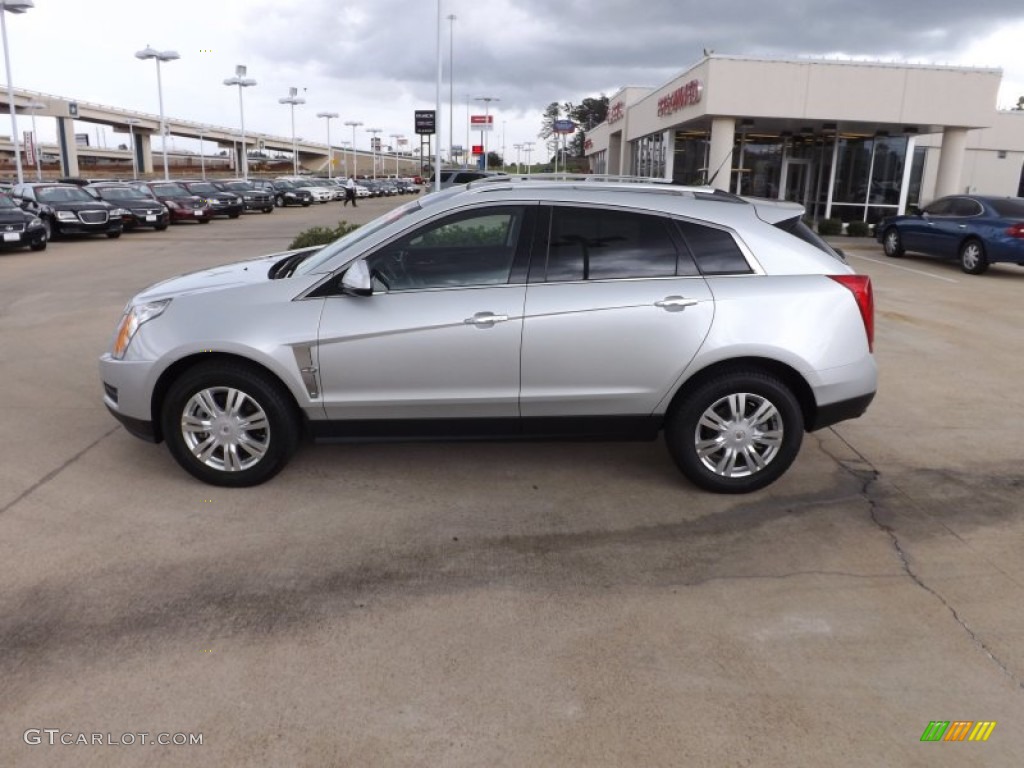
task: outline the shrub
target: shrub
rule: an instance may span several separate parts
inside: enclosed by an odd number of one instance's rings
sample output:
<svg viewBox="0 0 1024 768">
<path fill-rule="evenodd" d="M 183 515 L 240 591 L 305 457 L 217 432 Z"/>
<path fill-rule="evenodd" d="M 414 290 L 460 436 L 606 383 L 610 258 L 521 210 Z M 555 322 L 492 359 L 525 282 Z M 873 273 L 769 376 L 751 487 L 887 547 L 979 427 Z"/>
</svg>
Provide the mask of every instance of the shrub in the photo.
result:
<svg viewBox="0 0 1024 768">
<path fill-rule="evenodd" d="M 870 235 L 870 227 L 866 222 L 859 220 L 848 222 L 847 229 L 847 235 L 854 237 L 866 237 Z"/>
<path fill-rule="evenodd" d="M 328 244 L 357 229 L 359 225 L 349 223 L 343 220 L 335 227 L 327 227 L 317 226 L 301 231 L 288 247 L 290 249 L 296 249 L 313 246 Z"/>
<path fill-rule="evenodd" d="M 841 234 L 842 230 L 842 222 L 838 219 L 833 218 L 829 219 L 824 219 L 818 222 L 818 233 L 824 236 L 835 235 Z"/>
</svg>

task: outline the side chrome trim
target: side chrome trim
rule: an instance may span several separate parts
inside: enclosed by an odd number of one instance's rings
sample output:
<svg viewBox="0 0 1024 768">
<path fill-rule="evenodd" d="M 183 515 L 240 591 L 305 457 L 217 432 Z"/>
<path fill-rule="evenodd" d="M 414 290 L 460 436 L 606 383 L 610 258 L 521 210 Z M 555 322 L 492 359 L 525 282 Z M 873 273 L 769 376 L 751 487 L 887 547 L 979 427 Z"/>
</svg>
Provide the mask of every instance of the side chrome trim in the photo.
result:
<svg viewBox="0 0 1024 768">
<path fill-rule="evenodd" d="M 320 394 L 318 386 L 317 377 L 318 368 L 315 366 L 312 353 L 312 347 L 309 345 L 299 345 L 292 348 L 300 374 L 308 395 L 312 399 L 318 399 Z"/>
</svg>

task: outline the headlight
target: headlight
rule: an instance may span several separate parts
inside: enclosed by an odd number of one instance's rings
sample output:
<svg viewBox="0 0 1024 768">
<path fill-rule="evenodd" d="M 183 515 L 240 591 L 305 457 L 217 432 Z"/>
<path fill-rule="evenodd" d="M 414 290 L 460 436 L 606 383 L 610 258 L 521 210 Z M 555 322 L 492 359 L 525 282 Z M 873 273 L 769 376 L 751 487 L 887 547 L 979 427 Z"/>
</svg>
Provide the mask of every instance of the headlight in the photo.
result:
<svg viewBox="0 0 1024 768">
<path fill-rule="evenodd" d="M 242 204 L 243 202 L 243 198 L 239 197 L 237 197 L 234 202 L 236 203 L 234 204 Z"/>
<path fill-rule="evenodd" d="M 57 211 L 57 216 L 58 220 L 65 221 L 77 221 L 77 215 L 72 211 Z"/>
<path fill-rule="evenodd" d="M 122 318 L 118 328 L 112 354 L 115 359 L 122 360 L 131 341 L 141 325 L 163 313 L 172 299 L 165 299 L 137 305 L 129 305 Z"/>
<path fill-rule="evenodd" d="M 126 216 L 130 215 L 130 211 L 123 208 L 113 208 L 108 214 L 112 217 Z"/>
<path fill-rule="evenodd" d="M 33 217 L 27 226 L 30 228 L 34 228 L 43 226 L 42 220 L 38 217 Z"/>
</svg>

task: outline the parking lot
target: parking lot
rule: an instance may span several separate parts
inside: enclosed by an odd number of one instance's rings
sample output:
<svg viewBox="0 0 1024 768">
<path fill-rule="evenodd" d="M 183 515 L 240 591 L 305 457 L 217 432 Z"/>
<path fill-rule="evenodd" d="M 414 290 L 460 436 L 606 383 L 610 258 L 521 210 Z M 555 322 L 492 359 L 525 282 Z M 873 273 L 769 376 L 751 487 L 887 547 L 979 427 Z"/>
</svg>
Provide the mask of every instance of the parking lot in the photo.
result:
<svg viewBox="0 0 1024 768">
<path fill-rule="evenodd" d="M 129 296 L 163 277 L 282 249 L 305 227 L 363 221 L 409 198 L 363 200 L 355 210 L 333 203 L 147 233 L 54 243 L 45 251 L 0 253 L 0 680 L 0 765 L 646 765 L 1017 765 L 1024 750 L 1024 562 L 1020 557 L 1024 523 L 1024 412 L 1017 395 L 1024 376 L 1024 269 L 997 264 L 981 278 L 926 258 L 887 259 L 873 240 L 842 241 L 853 265 L 874 278 L 880 390 L 866 416 L 808 436 L 793 469 L 769 489 L 744 497 L 713 496 L 688 486 L 659 443 L 411 444 L 305 447 L 285 472 L 264 487 L 233 491 L 203 485 L 181 471 L 165 449 L 130 437 L 103 408 L 96 363 Z M 202 745 L 27 745 L 27 729 L 55 729 L 72 734 L 202 733 Z M 986 743 L 921 743 L 922 731 L 933 720 L 997 721 Z"/>
</svg>

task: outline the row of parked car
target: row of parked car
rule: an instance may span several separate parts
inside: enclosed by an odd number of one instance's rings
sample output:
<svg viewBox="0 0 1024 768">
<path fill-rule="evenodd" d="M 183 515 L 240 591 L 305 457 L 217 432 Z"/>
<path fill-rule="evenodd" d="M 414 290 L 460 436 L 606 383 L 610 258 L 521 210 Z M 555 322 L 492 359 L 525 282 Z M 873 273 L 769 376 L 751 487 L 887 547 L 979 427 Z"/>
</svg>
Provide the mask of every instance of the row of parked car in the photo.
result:
<svg viewBox="0 0 1024 768">
<path fill-rule="evenodd" d="M 346 199 L 346 180 L 294 177 L 273 179 L 137 181 L 66 179 L 55 182 L 26 182 L 13 185 L 0 195 L 0 247 L 44 250 L 50 240 L 66 235 L 104 234 L 110 238 L 119 238 L 123 231 L 144 228 L 164 231 L 171 224 L 186 221 L 206 223 L 219 216 L 236 219 L 245 211 L 273 212 L 275 208 L 296 205 L 306 206 Z M 393 192 L 377 192 L 378 183 L 359 181 L 355 192 L 360 198 Z M 402 184 L 403 193 L 420 191 L 415 184 Z M 400 189 L 398 182 L 391 182 L 389 188 Z"/>
</svg>

